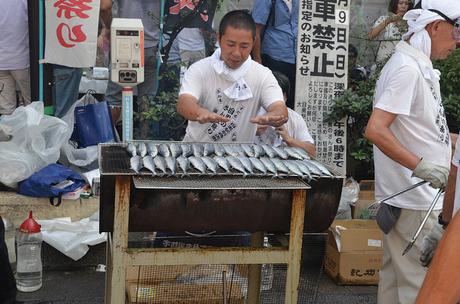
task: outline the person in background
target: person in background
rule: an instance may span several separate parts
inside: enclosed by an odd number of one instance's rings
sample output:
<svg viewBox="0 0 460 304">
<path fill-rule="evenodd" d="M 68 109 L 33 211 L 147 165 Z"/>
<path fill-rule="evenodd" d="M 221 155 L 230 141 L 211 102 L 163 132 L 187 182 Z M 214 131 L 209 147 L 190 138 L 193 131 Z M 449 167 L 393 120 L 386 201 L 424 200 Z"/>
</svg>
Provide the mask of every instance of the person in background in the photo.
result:
<svg viewBox="0 0 460 304">
<path fill-rule="evenodd" d="M 188 68 L 192 64 L 206 57 L 205 43 L 202 31 L 202 29 L 198 28 L 183 28 L 179 33 L 176 39 L 178 42 L 179 52 L 182 63 Z"/>
<path fill-rule="evenodd" d="M 12 113 L 17 106 L 16 84 L 19 88 L 25 104 L 30 103 L 31 97 L 29 63 L 29 41 L 27 0 L 3 0 L 0 15 L 0 115 L 8 115 Z"/>
<path fill-rule="evenodd" d="M 460 15 L 460 0 L 422 0 L 418 7 L 407 12 L 403 17 L 409 24 L 408 32 L 403 35 L 403 40 L 398 43 L 392 56 L 384 67 L 376 86 L 373 110 L 364 134 L 374 145 L 375 185 L 375 199 L 382 199 L 422 180 L 428 183 L 380 204 L 377 216 L 377 222 L 384 233 L 382 266 L 379 274 L 378 303 L 414 303 L 426 273 L 426 269 L 419 262 L 422 249 L 422 240 L 436 223 L 442 201 L 438 201 L 421 231 L 419 238 L 408 253 L 403 256 L 402 252 L 414 235 L 438 191 L 446 186 L 451 159 L 451 148 L 450 137 L 440 93 L 439 74 L 433 69 L 432 60 L 441 60 L 447 58 L 460 43 L 460 33 L 455 24 Z"/>
<path fill-rule="evenodd" d="M 376 62 L 380 62 L 388 58 L 393 52 L 397 43 L 401 40 L 402 34 L 407 30 L 407 22 L 402 19 L 402 18 L 407 11 L 412 8 L 412 4 L 410 0 L 390 0 L 388 8 L 388 15 L 380 16 L 376 21 L 368 34 L 368 38 L 372 40 L 377 39 L 380 41 L 376 57 Z"/>
<path fill-rule="evenodd" d="M 309 132 L 306 123 L 301 115 L 288 107 L 288 121 L 283 125 L 275 128 L 270 126 L 265 125 L 257 127 L 256 137 L 255 142 L 261 144 L 267 144 L 273 146 L 278 146 L 282 144 L 289 146 L 298 147 L 304 149 L 309 154 L 314 157 L 316 154 L 316 150 L 314 141 Z M 273 74 L 282 90 L 285 102 L 288 98 L 290 89 L 289 79 L 283 74 L 275 71 Z M 258 114 L 261 115 L 266 111 L 261 109 Z"/>
<path fill-rule="evenodd" d="M 228 13 L 223 17 L 219 27 L 218 41 L 220 46 L 213 55 L 195 63 L 186 71 L 179 94 L 177 106 L 177 112 L 189 121 L 183 141 L 206 142 L 250 142 L 254 139 L 257 124 L 280 126 L 287 122 L 287 110 L 283 100 L 282 91 L 269 69 L 252 60 L 250 55 L 256 34 L 256 27 L 251 15 L 244 11 L 239 10 Z M 257 112 L 260 107 L 266 108 L 267 114 L 260 116 L 256 116 Z"/>
<path fill-rule="evenodd" d="M 349 75 L 348 80 L 348 87 L 352 89 L 356 87 L 357 83 L 366 80 L 368 77 L 369 72 L 363 67 L 358 66 L 357 61 L 358 55 L 358 51 L 354 45 L 353 44 L 349 44 L 348 53 L 348 71 Z"/>
<path fill-rule="evenodd" d="M 299 6 L 299 0 L 293 0 L 286 1 L 282 0 L 255 0 L 253 8 L 252 15 L 256 23 L 257 34 L 252 55 L 255 61 L 261 63 L 269 68 L 273 71 L 278 71 L 286 75 L 289 79 L 291 85 L 288 100 L 286 104 L 289 108 L 294 109 L 295 95 L 296 65 L 296 48 Z"/>
<path fill-rule="evenodd" d="M 416 300 L 415 304 L 457 304 L 460 300 L 460 261 L 459 257 L 460 247 L 460 214 L 456 214 L 440 242 L 439 247 L 429 268 L 421 289 Z"/>
<path fill-rule="evenodd" d="M 157 65 L 157 52 L 160 34 L 159 20 L 160 10 L 160 5 L 159 0 L 146 1 L 144 0 L 101 0 L 100 4 L 101 10 L 101 15 L 106 25 L 111 25 L 112 15 L 112 5 L 118 8 L 112 17 L 123 18 L 136 18 L 141 19 L 144 27 L 144 82 L 137 86 L 137 97 L 147 95 L 155 96 L 157 89 L 157 75 L 156 71 Z M 121 95 L 122 87 L 115 83 L 109 81 L 105 98 L 110 106 L 112 111 L 112 116 L 114 123 L 121 119 Z M 118 5 L 113 5 L 114 1 Z"/>
</svg>

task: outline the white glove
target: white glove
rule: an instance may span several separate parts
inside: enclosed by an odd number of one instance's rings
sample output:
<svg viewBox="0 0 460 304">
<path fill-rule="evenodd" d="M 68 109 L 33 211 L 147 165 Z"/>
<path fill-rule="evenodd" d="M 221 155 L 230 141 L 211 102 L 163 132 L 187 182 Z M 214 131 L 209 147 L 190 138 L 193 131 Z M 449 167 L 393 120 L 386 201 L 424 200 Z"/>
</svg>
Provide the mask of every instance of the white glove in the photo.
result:
<svg viewBox="0 0 460 304">
<path fill-rule="evenodd" d="M 428 234 L 423 238 L 421 252 L 420 261 L 423 266 L 428 267 L 434 255 L 439 242 L 442 237 L 444 230 L 441 225 L 440 225 L 436 223 Z"/>
<path fill-rule="evenodd" d="M 428 182 L 429 182 L 431 187 L 436 188 L 444 188 L 447 184 L 448 177 L 449 173 L 449 168 L 433 164 L 429 162 L 422 159 L 413 171 L 412 175 Z"/>
</svg>

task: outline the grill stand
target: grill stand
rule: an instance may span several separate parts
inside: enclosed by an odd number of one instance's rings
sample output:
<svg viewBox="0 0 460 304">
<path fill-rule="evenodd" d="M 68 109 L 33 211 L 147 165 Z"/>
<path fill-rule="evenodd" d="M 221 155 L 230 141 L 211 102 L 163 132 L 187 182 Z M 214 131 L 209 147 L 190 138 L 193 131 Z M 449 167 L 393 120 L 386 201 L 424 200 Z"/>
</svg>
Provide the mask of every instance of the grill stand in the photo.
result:
<svg viewBox="0 0 460 304">
<path fill-rule="evenodd" d="M 105 302 L 111 304 L 125 303 L 126 284 L 125 279 L 127 266 L 151 265 L 190 265 L 213 264 L 249 264 L 248 291 L 248 304 L 255 304 L 260 303 L 260 279 L 261 264 L 287 264 L 287 271 L 285 297 L 285 304 L 297 304 L 300 272 L 302 237 L 306 199 L 306 187 L 299 187 L 293 190 L 289 243 L 289 247 L 262 248 L 263 232 L 258 232 L 253 234 L 251 238 L 251 248 L 230 248 L 224 247 L 189 249 L 181 248 L 162 249 L 150 248 L 128 248 L 128 233 L 129 205 L 131 182 L 131 176 L 116 176 L 115 185 L 114 228 L 107 241 L 107 262 Z"/>
</svg>

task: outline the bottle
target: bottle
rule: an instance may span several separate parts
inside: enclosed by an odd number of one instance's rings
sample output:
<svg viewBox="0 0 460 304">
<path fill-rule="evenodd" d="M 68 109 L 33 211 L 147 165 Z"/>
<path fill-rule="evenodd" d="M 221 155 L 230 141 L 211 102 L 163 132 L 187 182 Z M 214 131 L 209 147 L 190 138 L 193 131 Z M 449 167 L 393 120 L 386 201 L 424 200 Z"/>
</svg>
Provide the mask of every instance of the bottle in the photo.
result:
<svg viewBox="0 0 460 304">
<path fill-rule="evenodd" d="M 272 288 L 273 278 L 273 264 L 262 264 L 261 271 L 261 290 L 263 291 L 267 291 L 271 289 Z M 264 236 L 264 241 L 263 245 L 265 249 L 271 247 L 271 246 L 268 241 L 268 237 Z"/>
<path fill-rule="evenodd" d="M 17 262 L 16 283 L 18 291 L 27 292 L 32 292 L 41 288 L 42 284 L 42 272 L 41 249 L 42 239 L 40 226 L 33 218 L 31 210 L 28 218 L 22 223 L 16 236 L 17 256 Z"/>
</svg>

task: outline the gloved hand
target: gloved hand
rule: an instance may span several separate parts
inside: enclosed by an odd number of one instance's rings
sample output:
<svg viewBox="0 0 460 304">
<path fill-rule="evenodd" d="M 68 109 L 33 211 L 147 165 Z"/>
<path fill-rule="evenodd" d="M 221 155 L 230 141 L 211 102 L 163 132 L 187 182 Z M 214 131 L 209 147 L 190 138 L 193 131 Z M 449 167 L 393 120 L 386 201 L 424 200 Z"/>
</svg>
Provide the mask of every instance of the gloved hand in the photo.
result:
<svg viewBox="0 0 460 304">
<path fill-rule="evenodd" d="M 422 159 L 413 171 L 412 175 L 428 182 L 429 182 L 431 187 L 436 188 L 444 188 L 447 184 L 448 177 L 449 173 L 449 168 L 433 164 L 429 162 Z"/>
<path fill-rule="evenodd" d="M 429 233 L 423 238 L 421 252 L 420 261 L 423 266 L 428 267 L 434 255 L 439 242 L 442 237 L 444 230 L 440 224 L 436 223 L 435 224 Z"/>
</svg>

